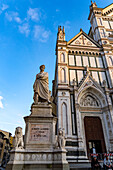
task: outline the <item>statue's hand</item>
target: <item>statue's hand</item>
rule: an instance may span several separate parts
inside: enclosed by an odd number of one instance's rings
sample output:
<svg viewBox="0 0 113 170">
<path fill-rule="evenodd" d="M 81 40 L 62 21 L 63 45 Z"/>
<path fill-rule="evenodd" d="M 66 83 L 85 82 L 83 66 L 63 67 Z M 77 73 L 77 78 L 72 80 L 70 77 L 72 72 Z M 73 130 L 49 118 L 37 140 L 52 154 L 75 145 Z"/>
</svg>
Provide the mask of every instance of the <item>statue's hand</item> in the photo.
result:
<svg viewBox="0 0 113 170">
<path fill-rule="evenodd" d="M 36 80 L 37 79 L 40 77 L 38 73 L 36 76 Z"/>
<path fill-rule="evenodd" d="M 37 74 L 36 77 L 36 79 L 42 78 L 44 76 L 41 74 Z"/>
</svg>

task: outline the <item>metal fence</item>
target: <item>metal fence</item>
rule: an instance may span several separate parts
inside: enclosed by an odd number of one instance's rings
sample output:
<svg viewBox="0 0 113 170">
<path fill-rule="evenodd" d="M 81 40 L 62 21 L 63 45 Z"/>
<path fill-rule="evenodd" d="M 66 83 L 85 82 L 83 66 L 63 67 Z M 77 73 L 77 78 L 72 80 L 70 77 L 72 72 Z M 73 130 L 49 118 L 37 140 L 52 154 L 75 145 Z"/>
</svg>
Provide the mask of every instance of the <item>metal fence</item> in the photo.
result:
<svg viewBox="0 0 113 170">
<path fill-rule="evenodd" d="M 113 153 L 99 153 L 95 154 L 89 154 L 89 158 L 90 160 L 94 157 L 95 157 L 99 160 L 101 161 L 102 159 L 103 161 L 106 156 L 108 156 L 112 163 L 113 161 Z"/>
</svg>

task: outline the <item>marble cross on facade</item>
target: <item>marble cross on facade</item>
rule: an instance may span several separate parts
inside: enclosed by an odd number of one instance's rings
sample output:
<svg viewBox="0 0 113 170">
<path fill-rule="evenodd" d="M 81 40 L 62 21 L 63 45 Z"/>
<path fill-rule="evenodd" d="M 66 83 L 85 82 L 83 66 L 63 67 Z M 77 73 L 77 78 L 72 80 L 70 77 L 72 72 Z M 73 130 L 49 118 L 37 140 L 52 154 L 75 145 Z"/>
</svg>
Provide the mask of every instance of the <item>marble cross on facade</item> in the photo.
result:
<svg viewBox="0 0 113 170">
<path fill-rule="evenodd" d="M 81 41 L 82 39 L 82 44 L 86 45 L 85 44 L 84 40 L 86 40 L 86 38 L 82 35 L 80 39 Z"/>
</svg>

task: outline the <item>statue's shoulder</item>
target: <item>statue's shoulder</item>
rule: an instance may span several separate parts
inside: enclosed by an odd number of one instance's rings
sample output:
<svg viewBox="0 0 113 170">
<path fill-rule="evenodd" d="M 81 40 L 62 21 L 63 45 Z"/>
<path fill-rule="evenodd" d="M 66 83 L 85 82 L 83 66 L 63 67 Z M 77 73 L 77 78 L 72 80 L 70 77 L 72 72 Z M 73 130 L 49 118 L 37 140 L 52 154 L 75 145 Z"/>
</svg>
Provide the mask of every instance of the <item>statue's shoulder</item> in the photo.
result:
<svg viewBox="0 0 113 170">
<path fill-rule="evenodd" d="M 48 72 L 43 72 L 44 75 L 48 75 Z"/>
</svg>

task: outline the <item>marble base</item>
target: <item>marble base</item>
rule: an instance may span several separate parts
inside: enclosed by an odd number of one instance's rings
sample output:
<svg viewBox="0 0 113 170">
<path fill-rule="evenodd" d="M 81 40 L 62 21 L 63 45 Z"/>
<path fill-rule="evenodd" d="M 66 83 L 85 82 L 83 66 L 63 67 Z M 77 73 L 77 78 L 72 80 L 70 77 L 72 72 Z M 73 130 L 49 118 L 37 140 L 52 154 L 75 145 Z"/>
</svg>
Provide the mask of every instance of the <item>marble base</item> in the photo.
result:
<svg viewBox="0 0 113 170">
<path fill-rule="evenodd" d="M 35 149 L 42 150 L 53 150 L 54 145 L 55 141 L 55 128 L 57 120 L 57 118 L 52 116 L 52 106 L 48 104 L 39 104 L 37 105 L 32 105 L 31 109 L 31 113 L 30 116 L 24 117 L 25 123 L 26 123 L 25 140 L 25 149 L 32 150 L 37 150 Z"/>
<path fill-rule="evenodd" d="M 25 150 L 12 150 L 10 154 L 10 160 L 8 164 L 7 165 L 6 170 L 38 170 L 47 170 L 45 169 L 55 170 L 59 169 L 60 170 L 69 170 L 69 166 L 67 161 L 66 158 L 66 150 L 64 149 L 56 149 L 52 152 L 44 152 L 34 151 L 36 152 L 29 150 L 31 151 Z"/>
<path fill-rule="evenodd" d="M 25 117 L 24 118 L 26 125 L 25 135 L 24 142 L 24 149 L 16 149 L 11 151 L 10 154 L 10 160 L 8 164 L 7 165 L 6 170 L 49 170 L 47 169 L 54 170 L 69 170 L 69 166 L 67 161 L 66 158 L 66 152 L 68 152 L 64 149 L 55 149 L 56 140 L 55 131 L 56 124 L 57 120 L 57 118 L 52 115 L 52 107 L 50 104 L 46 103 L 40 103 L 36 104 L 31 105 L 31 113 L 29 116 Z"/>
</svg>

